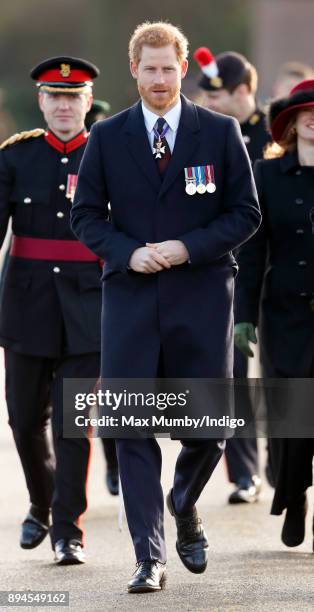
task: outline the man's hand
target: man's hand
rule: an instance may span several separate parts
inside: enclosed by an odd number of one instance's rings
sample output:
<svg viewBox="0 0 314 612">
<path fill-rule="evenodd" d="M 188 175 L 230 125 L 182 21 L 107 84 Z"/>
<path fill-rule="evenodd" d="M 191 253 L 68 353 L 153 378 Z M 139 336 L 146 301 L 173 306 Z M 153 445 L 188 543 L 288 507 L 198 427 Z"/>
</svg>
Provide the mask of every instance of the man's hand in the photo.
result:
<svg viewBox="0 0 314 612">
<path fill-rule="evenodd" d="M 234 339 L 236 347 L 247 357 L 254 357 L 254 354 L 249 345 L 249 341 L 257 345 L 257 338 L 255 332 L 255 326 L 251 323 L 243 322 L 235 325 L 234 332 Z"/>
<path fill-rule="evenodd" d="M 146 274 L 158 272 L 165 268 L 169 269 L 171 265 L 165 257 L 154 249 L 150 248 L 146 247 L 141 247 L 135 250 L 132 255 L 129 261 L 129 266 L 132 270 Z"/>
<path fill-rule="evenodd" d="M 179 265 L 184 263 L 189 260 L 189 253 L 182 241 L 176 240 L 169 240 L 164 242 L 156 243 L 146 243 L 146 246 L 162 256 L 172 265 Z"/>
</svg>

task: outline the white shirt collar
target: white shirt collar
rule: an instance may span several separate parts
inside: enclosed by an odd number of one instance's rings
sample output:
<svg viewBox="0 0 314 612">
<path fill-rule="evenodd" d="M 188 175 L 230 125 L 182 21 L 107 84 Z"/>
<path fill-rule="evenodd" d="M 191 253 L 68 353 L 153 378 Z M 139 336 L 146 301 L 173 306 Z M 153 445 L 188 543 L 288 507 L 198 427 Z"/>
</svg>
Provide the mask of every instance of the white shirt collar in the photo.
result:
<svg viewBox="0 0 314 612">
<path fill-rule="evenodd" d="M 173 132 L 177 131 L 180 119 L 181 113 L 181 98 L 179 97 L 178 101 L 174 107 L 169 111 L 163 117 L 170 127 Z M 145 125 L 148 132 L 151 133 L 156 122 L 160 117 L 148 109 L 144 104 L 142 99 L 142 107 L 144 118 Z"/>
</svg>

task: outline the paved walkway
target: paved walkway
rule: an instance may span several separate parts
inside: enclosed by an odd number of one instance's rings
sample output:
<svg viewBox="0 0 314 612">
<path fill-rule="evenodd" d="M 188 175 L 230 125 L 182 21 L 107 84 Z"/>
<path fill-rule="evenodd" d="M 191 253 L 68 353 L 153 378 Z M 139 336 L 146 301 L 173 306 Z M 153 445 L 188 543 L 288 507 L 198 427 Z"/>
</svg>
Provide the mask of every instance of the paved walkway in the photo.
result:
<svg viewBox="0 0 314 612">
<path fill-rule="evenodd" d="M 175 552 L 175 528 L 171 518 L 166 512 L 166 531 L 169 557 L 167 587 L 163 592 L 147 595 L 127 595 L 126 584 L 134 567 L 134 557 L 125 519 L 122 533 L 118 529 L 118 500 L 109 496 L 104 487 L 104 465 L 100 440 L 95 440 L 89 487 L 90 503 L 85 518 L 87 564 L 82 566 L 60 568 L 53 565 L 53 555 L 47 538 L 36 550 L 24 551 L 18 546 L 19 526 L 29 505 L 24 480 L 6 421 L 4 399 L 1 403 L 0 425 L 1 465 L 0 518 L 1 542 L 0 569 L 0 590 L 70 590 L 70 609 L 84 612 L 144 610 L 191 612 L 206 610 L 216 612 L 314 612 L 314 556 L 311 552 L 311 524 L 313 501 L 312 494 L 305 543 L 296 549 L 287 549 L 280 543 L 281 518 L 268 515 L 272 492 L 265 483 L 262 500 L 258 504 L 247 506 L 228 506 L 225 502 L 231 487 L 227 483 L 223 460 L 219 465 L 210 483 L 205 490 L 198 505 L 210 542 L 210 558 L 207 572 L 200 576 L 193 575 L 183 567 Z M 163 480 L 165 491 L 169 489 L 179 443 L 163 440 Z M 61 610 L 66 608 L 38 607 L 34 610 Z M 31 610 L 23 606 L 6 608 L 10 610 Z M 0 380 L 1 397 L 3 398 L 3 381 Z M 1 378 L 3 373 L 2 361 L 0 366 Z"/>
</svg>

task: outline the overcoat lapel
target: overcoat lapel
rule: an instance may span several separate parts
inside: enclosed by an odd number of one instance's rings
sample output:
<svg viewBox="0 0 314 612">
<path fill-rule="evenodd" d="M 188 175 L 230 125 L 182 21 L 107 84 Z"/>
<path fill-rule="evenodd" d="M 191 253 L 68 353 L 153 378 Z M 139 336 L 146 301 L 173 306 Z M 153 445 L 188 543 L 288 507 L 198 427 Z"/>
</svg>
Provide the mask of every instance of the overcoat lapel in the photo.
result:
<svg viewBox="0 0 314 612">
<path fill-rule="evenodd" d="M 157 166 L 151 150 L 147 134 L 142 110 L 141 101 L 140 101 L 131 108 L 125 126 L 125 131 L 126 143 L 130 153 L 136 162 L 141 172 L 145 174 L 157 193 L 160 191 L 161 183 L 161 179 L 159 175 Z"/>
<path fill-rule="evenodd" d="M 159 195 L 163 195 L 170 187 L 179 174 L 187 165 L 199 143 L 200 139 L 200 131 L 197 108 L 181 94 L 182 110 L 174 149 L 162 183 L 158 171 L 157 165 L 152 154 L 145 126 L 141 103 L 141 100 L 131 108 L 125 126 L 124 131 L 126 139 L 126 144 L 130 153 L 136 162 L 141 172 L 145 174 L 155 190 Z"/>
</svg>

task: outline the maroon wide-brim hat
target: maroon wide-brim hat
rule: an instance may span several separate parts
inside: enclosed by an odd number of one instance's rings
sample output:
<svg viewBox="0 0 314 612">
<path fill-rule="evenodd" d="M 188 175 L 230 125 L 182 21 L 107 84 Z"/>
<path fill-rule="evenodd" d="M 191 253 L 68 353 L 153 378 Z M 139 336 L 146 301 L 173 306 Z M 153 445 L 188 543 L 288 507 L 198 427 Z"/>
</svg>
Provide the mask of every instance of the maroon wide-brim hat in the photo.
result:
<svg viewBox="0 0 314 612">
<path fill-rule="evenodd" d="M 295 114 L 298 111 L 308 107 L 314 107 L 314 79 L 309 79 L 299 83 L 290 91 L 289 96 L 275 100 L 271 104 L 268 111 L 268 124 L 274 141 L 279 142 L 282 140 L 285 131 L 290 120 Z"/>
</svg>

